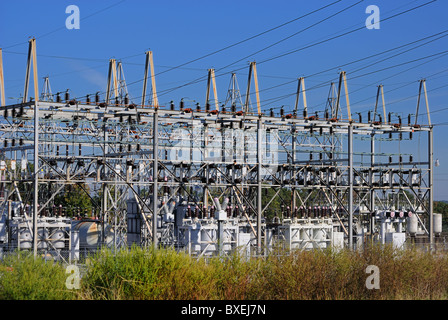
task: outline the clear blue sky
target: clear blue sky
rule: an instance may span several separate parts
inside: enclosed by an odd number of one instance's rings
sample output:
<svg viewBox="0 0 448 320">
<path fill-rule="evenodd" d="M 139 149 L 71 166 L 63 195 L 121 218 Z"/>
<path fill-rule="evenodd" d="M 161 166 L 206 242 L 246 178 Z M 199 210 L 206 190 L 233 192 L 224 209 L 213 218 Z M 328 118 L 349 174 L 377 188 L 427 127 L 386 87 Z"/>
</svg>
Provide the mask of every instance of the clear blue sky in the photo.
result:
<svg viewBox="0 0 448 320">
<path fill-rule="evenodd" d="M 374 106 L 377 85 L 384 84 L 387 110 L 405 116 L 415 112 L 419 79 L 427 78 L 432 123 L 436 125 L 434 141 L 435 156 L 440 162 L 440 166 L 435 168 L 435 200 L 448 200 L 448 152 L 445 138 L 448 133 L 448 51 L 448 2 L 439 0 L 393 18 L 387 18 L 429 2 L 429 0 L 379 0 L 369 1 L 343 0 L 324 9 L 215 54 L 161 74 L 156 77 L 160 105 L 168 105 L 172 99 L 177 104 L 183 96 L 190 103 L 199 102 L 204 105 L 207 69 L 216 68 L 219 101 L 225 99 L 232 71 L 236 72 L 241 92 L 245 92 L 249 61 L 256 61 L 263 109 L 276 108 L 284 105 L 287 110 L 293 106 L 297 77 L 304 76 L 306 80 L 308 104 L 311 110 L 323 110 L 331 81 L 336 81 L 340 69 L 347 72 L 352 112 L 364 112 Z M 87 94 L 105 90 L 109 58 L 115 58 L 122 61 L 130 95 L 140 102 L 145 57 L 144 52 L 149 49 L 153 51 L 156 74 L 232 45 L 330 4 L 336 0 L 320 1 L 286 0 L 269 1 L 261 0 L 227 1 L 183 0 L 163 1 L 123 0 L 68 1 L 64 0 L 19 0 L 0 2 L 0 45 L 3 49 L 7 103 L 15 103 L 22 93 L 29 36 L 37 38 L 38 70 L 41 90 L 43 76 L 49 76 L 53 93 L 70 88 L 72 96 L 81 97 Z M 363 27 L 368 16 L 365 11 L 368 4 L 380 7 L 380 30 L 369 30 Z M 73 4 L 80 8 L 80 30 L 69 30 L 64 26 L 67 18 L 66 7 Z M 427 140 L 414 143 L 422 159 L 426 158 L 425 148 L 419 149 Z M 351 64 L 347 63 L 399 47 L 403 47 Z M 203 76 L 201 82 L 171 90 Z M 332 40 L 328 39 L 357 28 L 361 29 Z"/>
</svg>

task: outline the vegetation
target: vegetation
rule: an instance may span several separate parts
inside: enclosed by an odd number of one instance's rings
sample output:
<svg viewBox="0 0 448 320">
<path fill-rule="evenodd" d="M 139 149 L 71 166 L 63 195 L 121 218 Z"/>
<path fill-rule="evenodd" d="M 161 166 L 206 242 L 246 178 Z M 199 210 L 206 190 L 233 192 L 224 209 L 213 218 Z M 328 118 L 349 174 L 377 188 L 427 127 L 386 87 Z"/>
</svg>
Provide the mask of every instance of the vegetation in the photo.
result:
<svg viewBox="0 0 448 320">
<path fill-rule="evenodd" d="M 66 289 L 65 283 L 66 279 L 65 269 L 59 264 L 55 264 L 47 262 L 43 259 L 36 259 L 28 252 L 21 252 L 16 254 L 6 255 L 0 264 L 0 300 L 63 300 L 76 298 L 74 293 Z"/>
<path fill-rule="evenodd" d="M 168 249 L 157 250 L 134 247 L 129 250 L 122 250 L 114 253 L 109 250 L 102 250 L 90 258 L 86 271 L 82 277 L 80 290 L 67 289 L 65 283 L 67 276 L 64 265 L 33 258 L 22 253 L 6 257 L 0 264 L 0 299 L 72 299 L 95 300 L 111 299 L 116 300 L 141 299 L 170 300 L 199 300 L 222 299 L 226 300 L 337 299 L 387 300 L 406 299 L 448 299 L 448 254 L 431 254 L 415 249 L 401 251 L 388 247 L 373 247 L 363 251 L 333 250 L 317 251 L 297 251 L 267 257 L 247 260 L 237 255 L 223 258 L 196 259 L 185 254 Z M 366 289 L 366 280 L 369 275 L 365 272 L 368 265 L 377 265 L 380 272 L 380 289 Z"/>
<path fill-rule="evenodd" d="M 434 204 L 433 212 L 442 214 L 442 221 L 443 231 L 446 232 L 448 228 L 448 203 L 444 201 L 435 201 Z"/>
<path fill-rule="evenodd" d="M 77 183 L 79 184 L 66 185 L 62 191 L 57 195 L 55 197 L 54 204 L 57 206 L 62 205 L 66 211 L 65 214 L 70 217 L 86 214 L 90 215 L 93 207 L 92 200 L 89 195 L 89 188 L 87 184 L 83 183 Z"/>
</svg>

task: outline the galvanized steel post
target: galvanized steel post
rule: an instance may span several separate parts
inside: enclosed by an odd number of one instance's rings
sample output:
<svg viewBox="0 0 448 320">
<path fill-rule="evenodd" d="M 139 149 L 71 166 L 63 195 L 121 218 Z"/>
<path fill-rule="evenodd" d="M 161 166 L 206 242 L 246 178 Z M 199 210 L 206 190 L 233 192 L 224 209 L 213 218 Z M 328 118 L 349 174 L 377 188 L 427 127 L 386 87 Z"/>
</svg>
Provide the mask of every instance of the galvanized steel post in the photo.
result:
<svg viewBox="0 0 448 320">
<path fill-rule="evenodd" d="M 430 130 L 428 132 L 428 163 L 429 175 L 428 182 L 429 186 L 428 193 L 428 204 L 429 224 L 429 238 L 431 251 L 433 249 L 434 241 L 434 229 L 433 198 L 433 128 L 434 127 L 430 126 Z"/>
<path fill-rule="evenodd" d="M 39 104 L 38 106 L 39 99 L 38 86 L 37 63 L 36 47 L 35 38 L 29 40 L 29 52 L 30 56 L 28 60 L 27 74 L 27 82 L 29 78 L 29 74 L 31 59 L 33 62 L 34 92 L 35 97 L 34 112 L 34 178 L 33 183 L 34 181 L 33 189 L 34 187 L 33 212 L 33 253 L 35 258 L 37 256 L 38 234 L 37 224 L 38 208 L 38 183 L 39 161 Z"/>
<path fill-rule="evenodd" d="M 157 106 L 155 106 L 153 118 L 153 162 L 154 160 L 153 167 L 153 219 L 152 223 L 153 223 L 152 229 L 153 235 L 153 243 L 154 249 L 157 249 L 158 244 L 157 233 L 157 227 L 158 205 L 158 110 Z"/>
<path fill-rule="evenodd" d="M 261 151 L 262 141 L 262 132 L 261 115 L 257 121 L 257 245 L 258 253 L 261 253 L 261 224 L 262 218 L 261 220 L 262 212 L 262 194 L 261 177 L 262 155 Z"/>
<path fill-rule="evenodd" d="M 349 174 L 348 178 L 349 186 L 348 208 L 349 214 L 348 229 L 349 227 L 349 240 L 348 238 L 349 249 L 352 250 L 353 248 L 353 126 L 350 122 L 348 129 L 348 150 L 349 170 Z"/>
<path fill-rule="evenodd" d="M 370 182 L 370 215 L 371 213 L 370 222 L 370 233 L 371 241 L 373 244 L 374 221 L 375 223 L 375 191 L 373 185 L 374 187 L 374 172 L 375 154 L 374 156 L 375 148 L 375 135 L 376 134 L 372 133 L 371 138 L 371 161 Z"/>
<path fill-rule="evenodd" d="M 33 254 L 35 258 L 37 256 L 37 252 L 38 240 L 37 242 L 38 234 L 37 224 L 38 208 L 38 188 L 39 158 L 38 150 L 39 142 L 39 118 L 38 105 L 38 101 L 36 100 L 34 108 L 34 173 L 33 186 L 34 190 L 33 205 Z M 37 81 L 37 79 L 34 80 Z"/>
</svg>

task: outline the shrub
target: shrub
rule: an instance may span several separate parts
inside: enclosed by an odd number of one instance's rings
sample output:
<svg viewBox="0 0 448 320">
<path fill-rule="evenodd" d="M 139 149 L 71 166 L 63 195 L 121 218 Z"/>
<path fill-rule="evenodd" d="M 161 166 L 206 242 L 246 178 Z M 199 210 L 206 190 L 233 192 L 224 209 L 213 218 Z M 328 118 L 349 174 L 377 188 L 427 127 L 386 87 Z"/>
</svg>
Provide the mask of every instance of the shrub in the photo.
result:
<svg viewBox="0 0 448 320">
<path fill-rule="evenodd" d="M 184 253 L 178 253 L 171 249 L 165 249 L 157 250 L 134 247 L 129 250 L 125 249 L 113 253 L 109 250 L 102 250 L 93 257 L 89 264 L 87 273 L 83 280 L 83 293 L 86 298 L 96 299 L 213 299 L 214 283 L 210 267 L 206 265 L 204 261 L 196 261 Z"/>
<path fill-rule="evenodd" d="M 115 251 L 104 249 L 90 257 L 79 290 L 67 290 L 65 286 L 67 275 L 62 264 L 44 261 L 22 253 L 6 257 L 0 266 L 0 299 L 37 299 L 138 300 L 280 300 L 350 299 L 363 300 L 432 299 L 448 299 L 448 255 L 444 253 L 430 253 L 415 249 L 397 250 L 389 246 L 374 245 L 358 251 L 344 250 L 284 251 L 262 258 L 243 258 L 237 254 L 203 259 L 198 259 L 172 249 L 159 249 L 134 247 Z M 368 265 L 376 265 L 380 271 L 380 289 L 366 289 L 366 280 L 369 275 L 365 272 Z"/>
<path fill-rule="evenodd" d="M 65 282 L 67 277 L 64 266 L 60 264 L 47 261 L 40 257 L 34 258 L 32 254 L 21 252 L 20 253 L 10 254 L 4 257 L 0 265 L 0 300 L 55 300 L 76 299 L 76 292 L 66 289 Z"/>
</svg>

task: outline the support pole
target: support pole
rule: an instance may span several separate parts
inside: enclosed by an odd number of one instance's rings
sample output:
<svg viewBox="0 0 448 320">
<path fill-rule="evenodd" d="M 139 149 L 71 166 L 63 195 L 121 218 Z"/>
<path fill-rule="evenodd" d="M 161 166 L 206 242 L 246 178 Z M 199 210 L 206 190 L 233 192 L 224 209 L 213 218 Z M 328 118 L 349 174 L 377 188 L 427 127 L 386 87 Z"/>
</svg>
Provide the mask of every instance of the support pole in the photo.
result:
<svg viewBox="0 0 448 320">
<path fill-rule="evenodd" d="M 291 144 L 292 148 L 291 155 L 291 170 L 292 170 L 290 178 L 296 180 L 296 165 L 295 167 L 296 141 L 295 132 L 294 130 L 291 134 L 291 138 L 292 140 Z M 296 189 L 293 185 L 291 192 L 292 196 L 291 208 L 291 212 L 294 212 L 296 205 Z"/>
<path fill-rule="evenodd" d="M 370 233 L 371 243 L 373 243 L 373 237 L 375 218 L 375 191 L 373 185 L 374 175 L 373 171 L 375 160 L 375 135 L 376 134 L 372 133 L 371 138 L 371 162 L 370 183 L 370 210 L 371 214 L 370 221 Z"/>
<path fill-rule="evenodd" d="M 151 51 L 147 51 L 146 53 L 145 70 L 143 81 L 143 85 L 142 98 L 141 104 L 142 108 L 143 108 L 145 104 L 145 100 L 147 87 L 147 81 L 149 66 L 150 56 L 149 58 L 150 52 Z"/>
<path fill-rule="evenodd" d="M 261 183 L 262 155 L 262 129 L 261 116 L 257 121 L 257 245 L 258 253 L 261 253 L 261 231 L 262 201 L 262 187 Z"/>
<path fill-rule="evenodd" d="M 258 80 L 257 78 L 256 63 L 251 61 L 250 65 L 248 79 L 246 94 L 245 107 L 245 111 L 243 112 L 247 113 L 249 110 L 249 101 L 250 89 L 252 74 L 253 72 L 254 80 L 255 90 L 257 106 L 258 115 L 261 115 L 261 110 L 259 94 Z"/>
<path fill-rule="evenodd" d="M 337 92 L 336 103 L 335 118 L 337 118 L 339 114 L 340 97 L 342 85 L 342 73 L 341 71 L 339 78 L 338 90 Z"/>
<path fill-rule="evenodd" d="M 419 91 L 418 96 L 416 109 L 415 118 L 415 125 L 417 125 L 418 119 L 419 109 L 421 93 L 422 87 L 422 83 L 424 82 L 420 81 L 419 87 Z"/>
<path fill-rule="evenodd" d="M 386 116 L 386 112 L 385 101 L 384 96 L 383 85 L 379 85 L 378 88 L 377 93 L 375 106 L 373 118 L 373 121 L 375 121 L 376 117 L 378 104 L 380 95 L 381 95 L 382 104 L 383 114 L 383 118 L 385 122 L 387 118 Z"/>
<path fill-rule="evenodd" d="M 37 255 L 37 247 L 38 243 L 37 239 L 38 233 L 37 226 L 38 204 L 38 180 L 39 164 L 38 162 L 39 158 L 38 151 L 39 139 L 38 135 L 39 135 L 38 128 L 39 124 L 38 105 L 38 101 L 35 102 L 34 111 L 34 172 L 33 189 L 34 193 L 33 200 L 33 254 L 35 258 Z"/>
<path fill-rule="evenodd" d="M 108 187 L 106 182 L 103 182 L 102 187 L 102 217 L 101 221 L 102 225 L 102 243 L 104 244 L 106 241 L 106 234 L 105 229 L 106 231 L 106 225 L 108 218 L 107 212 L 108 208 Z M 104 171 L 105 173 L 106 169 L 106 165 L 103 165 Z M 104 180 L 106 180 L 106 175 L 104 175 Z"/>
<path fill-rule="evenodd" d="M 434 247 L 434 228 L 433 199 L 433 127 L 431 126 L 428 132 L 428 163 L 429 175 L 428 182 L 429 186 L 428 193 L 428 201 L 429 227 L 429 235 L 430 249 L 432 250 Z"/>
<path fill-rule="evenodd" d="M 244 109 L 244 113 L 247 113 L 249 110 L 249 105 L 250 89 L 252 74 L 252 63 L 250 63 L 248 77 L 247 87 L 246 91 L 245 104 Z"/>
<path fill-rule="evenodd" d="M 252 62 L 253 66 L 253 70 L 254 80 L 255 90 L 257 106 L 258 115 L 261 115 L 261 110 L 259 93 L 258 80 L 257 74 L 256 63 L 254 62 Z"/>
<path fill-rule="evenodd" d="M 428 99 L 426 87 L 426 82 L 427 81 L 423 80 L 423 87 L 425 100 L 427 115 L 428 121 L 428 125 L 431 126 L 431 122 L 430 115 Z"/>
<path fill-rule="evenodd" d="M 348 238 L 349 249 L 352 250 L 353 248 L 353 126 L 351 123 L 348 128 L 348 149 L 349 171 L 349 194 L 348 201 L 349 219 L 348 223 L 349 233 L 349 240 Z"/>
<path fill-rule="evenodd" d="M 346 73 L 347 72 L 343 71 L 343 78 L 345 91 L 346 103 L 347 110 L 348 114 L 348 118 L 350 122 L 352 121 L 351 116 L 351 112 L 349 99 L 347 83 L 346 77 Z"/>
<path fill-rule="evenodd" d="M 386 120 L 386 109 L 384 95 L 383 85 L 380 86 L 381 92 L 382 105 L 383 109 L 383 119 Z"/>
<path fill-rule="evenodd" d="M 303 77 L 299 77 L 301 78 L 298 78 L 298 85 L 296 95 L 295 106 L 294 110 L 297 115 L 298 107 L 298 105 L 300 97 L 300 93 L 302 90 L 303 94 L 304 110 L 307 114 L 307 104 L 306 95 L 304 78 Z"/>
<path fill-rule="evenodd" d="M 415 125 L 417 125 L 418 118 L 419 112 L 419 108 L 422 90 L 423 88 L 425 100 L 426 106 L 427 115 L 428 119 L 428 125 L 431 126 L 430 114 L 429 110 L 429 106 L 427 94 L 426 85 L 426 81 L 427 80 L 424 79 L 420 80 L 418 97 L 416 110 L 415 117 Z"/>
<path fill-rule="evenodd" d="M 27 73 L 26 80 L 28 83 L 29 77 L 30 65 L 32 60 L 33 66 L 34 88 L 35 101 L 34 108 L 34 169 L 33 190 L 34 194 L 33 201 L 33 253 L 34 257 L 37 257 L 38 235 L 37 221 L 38 211 L 38 190 L 39 156 L 39 111 L 39 104 L 38 106 L 39 99 L 37 67 L 37 62 L 36 47 L 35 38 L 29 40 L 29 54 L 27 68 Z M 28 84 L 26 84 L 26 92 L 28 89 Z M 24 99 L 26 102 L 26 98 L 24 95 Z"/>
<path fill-rule="evenodd" d="M 208 208 L 208 193 L 209 195 L 208 186 L 209 182 L 210 170 L 209 165 L 206 165 L 205 170 L 205 174 L 206 184 L 204 185 L 203 192 L 203 208 Z M 204 158 L 207 161 L 209 158 L 208 143 L 209 145 L 208 138 L 209 140 L 208 131 L 208 126 L 204 124 L 204 138 L 203 142 Z M 204 211 L 203 214 L 205 213 Z"/>
<path fill-rule="evenodd" d="M 152 103 L 155 108 L 156 108 L 159 106 L 158 101 L 156 87 L 155 76 L 153 60 L 153 55 L 152 51 L 149 51 L 150 70 L 151 74 L 151 78 L 152 94 Z"/>
<path fill-rule="evenodd" d="M 336 113 L 335 117 L 337 118 L 339 109 L 341 92 L 342 85 L 344 85 L 346 101 L 346 105 L 348 114 L 348 119 L 351 123 L 352 119 L 351 118 L 351 113 L 349 99 L 347 83 L 346 78 L 346 73 L 345 71 L 341 71 L 340 73 L 338 90 L 336 106 Z"/>
<path fill-rule="evenodd" d="M 232 73 L 231 80 L 231 89 L 230 93 L 231 105 L 236 105 L 237 96 L 240 96 L 238 86 L 236 82 L 236 74 L 234 73 Z M 236 93 L 237 91 L 238 93 L 238 94 Z M 241 100 L 241 97 L 240 98 Z"/>
<path fill-rule="evenodd" d="M 335 102 L 335 95 L 336 95 L 335 91 L 336 91 L 334 83 L 335 82 L 331 82 L 330 90 L 329 90 L 325 112 L 327 112 L 328 108 L 330 108 L 330 115 L 329 113 L 330 118 L 332 118 L 336 117 Z"/>
<path fill-rule="evenodd" d="M 5 97 L 4 82 L 3 63 L 2 54 L 2 50 L 0 47 L 0 94 L 1 98 L 0 103 L 1 106 L 5 106 Z"/>
<path fill-rule="evenodd" d="M 215 108 L 218 112 L 219 110 L 219 104 L 217 94 L 216 82 L 215 78 L 215 74 L 214 69 L 209 69 L 208 72 L 207 90 L 206 93 L 206 105 L 209 103 L 210 87 L 213 86 L 213 91 L 215 102 Z"/>
<path fill-rule="evenodd" d="M 219 110 L 219 104 L 218 100 L 216 84 L 215 75 L 214 69 L 211 69 L 211 74 L 213 89 L 215 101 L 215 107 L 218 112 Z"/>
<path fill-rule="evenodd" d="M 103 162 L 104 160 L 102 171 L 103 169 L 102 188 L 102 217 L 101 221 L 102 225 L 102 242 L 105 243 L 106 239 L 106 224 L 108 220 L 108 189 L 107 178 L 109 170 L 107 164 L 106 166 L 107 160 L 107 156 L 109 151 L 109 147 L 108 138 L 109 136 L 107 128 L 107 119 L 103 117 L 103 126 L 102 124 L 103 132 L 103 137 L 104 141 L 103 150 Z"/>
<path fill-rule="evenodd" d="M 119 96 L 118 89 L 118 83 L 117 70 L 117 66 L 116 61 L 117 60 L 113 59 L 112 69 L 113 71 L 112 75 L 113 75 L 114 94 L 114 98 L 117 98 Z"/>
<path fill-rule="evenodd" d="M 26 71 L 24 88 L 24 92 L 23 96 L 22 103 L 26 103 L 27 101 L 28 95 L 29 81 L 30 75 L 30 71 L 32 55 L 32 40 L 34 39 L 30 39 L 29 43 L 29 47 L 28 54 Z"/>
<path fill-rule="evenodd" d="M 158 207 L 158 109 L 156 106 L 154 111 L 153 134 L 153 161 L 154 159 L 153 168 L 153 223 L 152 228 L 153 226 L 153 245 L 154 249 L 157 249 L 158 245 L 157 233 L 158 229 L 157 227 Z"/>
<path fill-rule="evenodd" d="M 113 79 L 114 83 L 114 90 L 117 97 L 118 93 L 117 95 L 116 78 L 116 70 L 115 59 L 110 59 L 109 64 L 108 78 L 107 82 L 106 97 L 106 104 L 109 104 L 110 100 L 111 90 L 111 82 Z"/>
<path fill-rule="evenodd" d="M 209 69 L 208 72 L 207 86 L 206 93 L 205 106 L 206 104 L 206 107 L 209 102 L 209 98 L 211 82 L 211 70 L 213 69 Z"/>
</svg>

